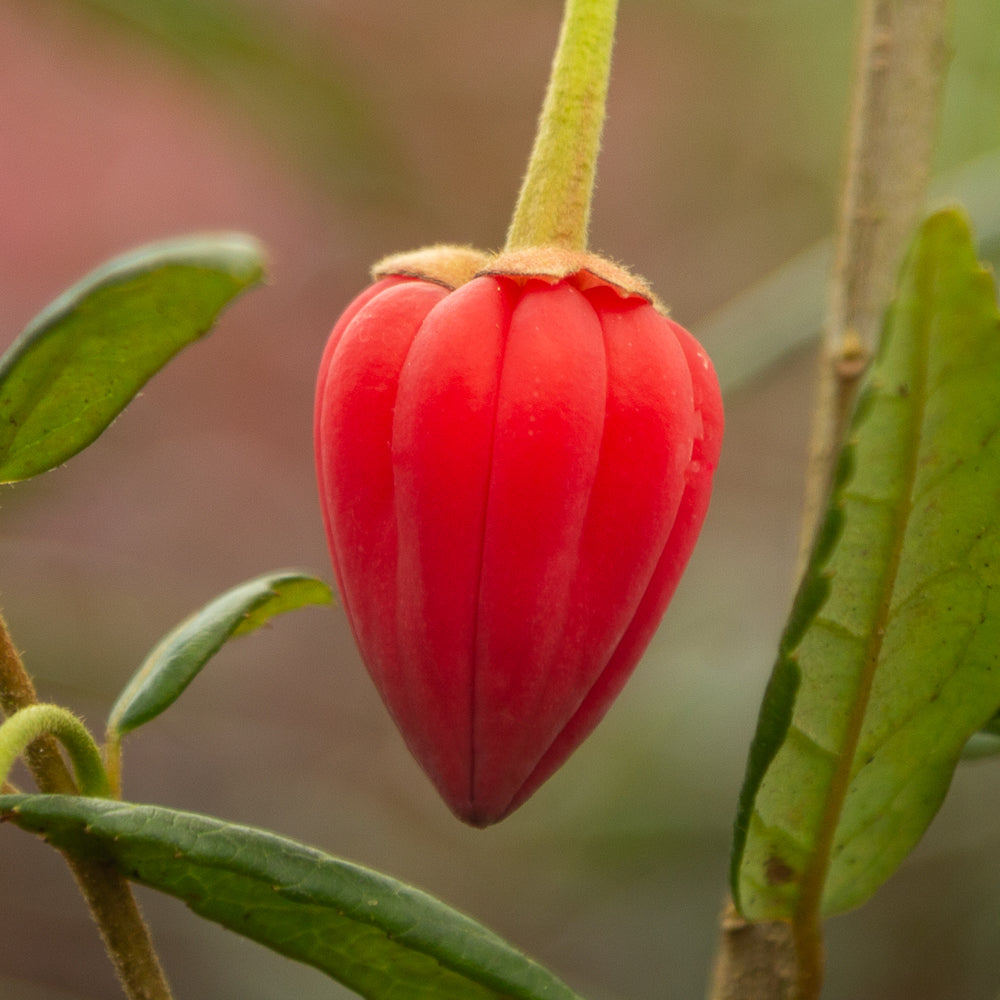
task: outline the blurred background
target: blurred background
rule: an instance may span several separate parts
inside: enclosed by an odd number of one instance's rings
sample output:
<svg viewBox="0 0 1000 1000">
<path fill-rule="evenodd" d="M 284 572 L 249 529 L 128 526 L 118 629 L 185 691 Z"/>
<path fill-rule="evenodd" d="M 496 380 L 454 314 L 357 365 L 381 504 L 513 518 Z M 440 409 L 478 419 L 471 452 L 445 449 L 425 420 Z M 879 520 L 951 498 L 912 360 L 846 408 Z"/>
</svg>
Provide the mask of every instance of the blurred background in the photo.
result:
<svg viewBox="0 0 1000 1000">
<path fill-rule="evenodd" d="M 727 390 L 728 436 L 704 538 L 658 636 L 627 690 L 589 742 L 528 804 L 497 828 L 474 832 L 451 818 L 407 753 L 365 676 L 341 614 L 328 608 L 301 610 L 226 648 L 172 710 L 125 742 L 125 796 L 266 827 L 414 883 L 479 919 L 554 969 L 588 1000 L 671 1000 L 704 994 L 725 887 L 731 822 L 758 705 L 790 596 L 818 325 L 823 307 L 823 240 L 833 228 L 851 62 L 853 4 L 788 0 L 633 0 L 623 3 L 590 242 L 648 277 L 677 319 L 706 340 Z M 0 603 L 44 699 L 73 706 L 99 732 L 118 690 L 160 635 L 218 592 L 267 570 L 299 565 L 331 578 L 312 477 L 311 416 L 314 373 L 328 329 L 383 254 L 441 241 L 500 247 L 529 149 L 562 11 L 556 0 L 5 0 L 0 6 L 0 347 L 64 287 L 116 253 L 174 234 L 230 228 L 256 234 L 270 249 L 270 285 L 239 300 L 211 335 L 161 372 L 100 441 L 64 468 L 0 493 Z M 1000 994 L 1000 763 L 984 762 L 961 769 L 947 804 L 915 855 L 867 907 L 829 923 L 829 998 L 994 998 Z M 17 830 L 0 828 L 0 996 L 7 1000 L 105 1000 L 119 991 L 69 874 L 56 854 Z M 942 125 L 938 190 L 969 202 L 989 257 L 1000 248 L 1000 27 L 993 0 L 956 0 L 955 52 Z M 346 998 L 337 984 L 192 916 L 177 901 L 140 893 L 178 999 Z"/>
</svg>

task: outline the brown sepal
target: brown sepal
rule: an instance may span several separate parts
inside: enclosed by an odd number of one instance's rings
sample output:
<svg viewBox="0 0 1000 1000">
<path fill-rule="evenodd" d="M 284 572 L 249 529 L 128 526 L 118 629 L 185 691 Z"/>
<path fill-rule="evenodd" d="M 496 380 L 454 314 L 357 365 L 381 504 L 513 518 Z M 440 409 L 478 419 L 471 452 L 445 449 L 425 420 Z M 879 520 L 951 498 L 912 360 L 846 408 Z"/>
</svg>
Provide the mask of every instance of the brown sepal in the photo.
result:
<svg viewBox="0 0 1000 1000">
<path fill-rule="evenodd" d="M 645 299 L 659 308 L 659 304 L 646 281 L 610 260 L 592 253 L 568 250 L 553 246 L 542 246 L 502 252 L 491 258 L 480 273 L 527 279 L 534 278 L 555 281 L 570 279 L 583 290 L 600 284 L 609 285 L 624 297 L 637 296 Z"/>
<path fill-rule="evenodd" d="M 595 254 L 568 250 L 553 246 L 534 247 L 491 254 L 470 247 L 440 244 L 413 251 L 390 255 L 377 263 L 371 270 L 375 279 L 396 275 L 423 279 L 454 289 L 480 275 L 501 275 L 524 281 L 538 279 L 550 281 L 570 280 L 583 290 L 600 285 L 609 285 L 623 297 L 637 296 L 649 301 L 661 312 L 667 312 L 645 281 L 614 262 Z"/>
<path fill-rule="evenodd" d="M 394 254 L 384 258 L 373 266 L 372 275 L 376 279 L 397 275 L 424 279 L 454 289 L 469 281 L 479 273 L 491 255 L 468 246 L 439 244 L 415 250 Z"/>
</svg>

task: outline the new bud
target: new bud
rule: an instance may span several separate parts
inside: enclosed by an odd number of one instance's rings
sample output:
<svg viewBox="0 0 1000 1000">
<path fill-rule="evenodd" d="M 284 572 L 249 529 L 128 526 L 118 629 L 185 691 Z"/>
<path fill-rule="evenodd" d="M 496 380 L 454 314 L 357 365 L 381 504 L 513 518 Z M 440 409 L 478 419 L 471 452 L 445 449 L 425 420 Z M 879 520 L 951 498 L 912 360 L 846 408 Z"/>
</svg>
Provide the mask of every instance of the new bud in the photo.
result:
<svg viewBox="0 0 1000 1000">
<path fill-rule="evenodd" d="M 468 253 L 465 263 L 443 277 L 433 254 L 408 267 L 390 260 L 389 271 L 350 305 L 332 332 L 321 363 L 316 404 L 315 440 L 319 487 L 329 542 L 343 603 L 365 664 L 409 747 L 455 814 L 474 826 L 495 823 L 521 804 L 556 770 L 602 718 L 651 639 L 692 551 L 707 509 L 724 426 L 721 399 L 712 364 L 690 333 L 658 311 L 635 280 L 597 258 L 579 255 L 563 267 Z"/>
</svg>

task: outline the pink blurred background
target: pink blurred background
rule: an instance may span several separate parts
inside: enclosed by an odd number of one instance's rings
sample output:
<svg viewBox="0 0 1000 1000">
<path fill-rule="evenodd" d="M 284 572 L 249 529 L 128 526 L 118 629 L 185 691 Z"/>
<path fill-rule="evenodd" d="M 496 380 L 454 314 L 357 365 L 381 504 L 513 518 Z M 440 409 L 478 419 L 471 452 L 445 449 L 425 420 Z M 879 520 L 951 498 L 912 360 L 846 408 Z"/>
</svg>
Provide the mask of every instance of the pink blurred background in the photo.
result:
<svg viewBox="0 0 1000 1000">
<path fill-rule="evenodd" d="M 240 299 L 210 336 L 169 365 L 95 445 L 60 470 L 0 492 L 0 603 L 44 698 L 73 706 L 98 732 L 120 686 L 163 632 L 221 590 L 270 569 L 300 565 L 331 579 L 311 469 L 311 407 L 316 364 L 328 329 L 382 254 L 438 241 L 501 245 L 532 135 L 561 13 L 556 0 L 368 2 L 9 0 L 0 8 L 0 344 L 5 346 L 56 293 L 114 254 L 178 233 L 235 228 L 258 236 L 269 248 L 269 285 Z M 730 827 L 758 702 L 789 601 L 813 367 L 809 330 L 777 362 L 761 365 L 768 333 L 748 323 L 725 326 L 728 435 L 716 495 L 700 548 L 655 643 L 616 708 L 574 759 L 526 806 L 498 828 L 473 832 L 452 819 L 407 754 L 368 681 L 337 610 L 306 608 L 225 649 L 173 709 L 125 742 L 125 796 L 266 827 L 408 880 L 475 916 L 546 963 L 590 1000 L 690 997 L 704 991 L 725 884 Z M 716 330 L 714 310 L 829 233 L 833 224 L 852 36 L 849 5 L 650 0 L 623 4 L 591 244 L 643 272 L 685 326 Z M 869 907 L 831 924 L 830 997 L 993 997 L 1000 986 L 996 860 L 1000 844 L 994 763 L 963 770 L 941 818 L 915 856 Z M 60 858 L 19 831 L 0 828 L 0 995 L 6 1000 L 93 1000 L 118 995 L 112 974 Z M 347 997 L 337 984 L 189 915 L 178 902 L 141 893 L 178 998 Z M 982 0 L 961 7 L 943 133 L 942 170 L 1000 145 L 997 32 Z M 821 309 L 821 287 L 794 293 Z"/>
</svg>

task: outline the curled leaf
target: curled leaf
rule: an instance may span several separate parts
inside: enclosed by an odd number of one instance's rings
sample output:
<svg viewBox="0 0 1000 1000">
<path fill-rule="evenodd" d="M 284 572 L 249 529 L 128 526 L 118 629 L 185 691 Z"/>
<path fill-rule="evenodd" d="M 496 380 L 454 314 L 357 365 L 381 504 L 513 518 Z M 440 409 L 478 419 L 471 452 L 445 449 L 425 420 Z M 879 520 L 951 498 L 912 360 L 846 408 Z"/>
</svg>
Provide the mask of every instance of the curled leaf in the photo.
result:
<svg viewBox="0 0 1000 1000">
<path fill-rule="evenodd" d="M 117 739 L 154 718 L 171 705 L 206 664 L 230 638 L 243 635 L 259 627 L 276 615 L 309 604 L 329 603 L 333 598 L 329 586 L 317 578 L 295 571 L 281 571 L 256 578 L 222 594 L 180 624 L 160 641 L 125 687 L 111 711 L 108 724 L 109 735 Z"/>
</svg>

